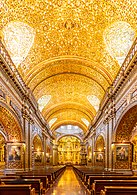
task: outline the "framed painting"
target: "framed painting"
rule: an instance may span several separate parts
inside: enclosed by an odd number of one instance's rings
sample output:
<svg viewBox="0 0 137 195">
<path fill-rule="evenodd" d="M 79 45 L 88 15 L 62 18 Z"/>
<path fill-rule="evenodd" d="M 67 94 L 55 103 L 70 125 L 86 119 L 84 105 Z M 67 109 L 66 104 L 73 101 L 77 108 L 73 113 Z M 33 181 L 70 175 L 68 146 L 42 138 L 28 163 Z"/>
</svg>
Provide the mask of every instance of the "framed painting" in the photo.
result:
<svg viewBox="0 0 137 195">
<path fill-rule="evenodd" d="M 129 157 L 129 145 L 116 145 L 116 161 L 128 161 Z"/>
<path fill-rule="evenodd" d="M 104 151 L 94 151 L 94 159 L 96 164 L 103 165 L 104 163 Z"/>
<path fill-rule="evenodd" d="M 125 142 L 121 143 L 117 142 L 113 142 L 112 145 L 112 166 L 113 170 L 131 170 L 132 164 L 132 156 L 133 146 L 131 142 Z"/>
<path fill-rule="evenodd" d="M 96 152 L 96 159 L 95 157 L 96 162 L 103 162 L 104 160 L 104 153 L 102 152 Z"/>
<path fill-rule="evenodd" d="M 14 161 L 21 160 L 21 146 L 11 145 L 9 146 L 8 155 L 8 161 Z"/>
<path fill-rule="evenodd" d="M 35 152 L 34 155 L 34 161 L 40 163 L 42 162 L 42 152 Z"/>
</svg>

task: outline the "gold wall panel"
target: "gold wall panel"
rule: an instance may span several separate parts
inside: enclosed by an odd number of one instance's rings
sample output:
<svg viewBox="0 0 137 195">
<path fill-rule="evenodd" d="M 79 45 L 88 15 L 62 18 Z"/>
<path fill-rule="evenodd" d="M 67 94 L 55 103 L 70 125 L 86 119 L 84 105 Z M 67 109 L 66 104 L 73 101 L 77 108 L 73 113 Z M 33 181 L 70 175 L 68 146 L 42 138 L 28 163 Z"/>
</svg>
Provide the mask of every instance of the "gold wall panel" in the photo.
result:
<svg viewBox="0 0 137 195">
<path fill-rule="evenodd" d="M 132 135 L 132 131 L 135 126 L 137 122 L 137 105 L 128 110 L 124 116 L 122 118 L 116 130 L 116 139 L 115 139 L 117 142 L 130 141 Z"/>
<path fill-rule="evenodd" d="M 22 136 L 22 131 L 18 123 L 12 114 L 5 108 L 1 106 L 0 107 L 0 122 L 1 122 L 5 132 L 3 133 L 6 133 L 8 141 L 22 141 L 23 137 Z"/>
</svg>

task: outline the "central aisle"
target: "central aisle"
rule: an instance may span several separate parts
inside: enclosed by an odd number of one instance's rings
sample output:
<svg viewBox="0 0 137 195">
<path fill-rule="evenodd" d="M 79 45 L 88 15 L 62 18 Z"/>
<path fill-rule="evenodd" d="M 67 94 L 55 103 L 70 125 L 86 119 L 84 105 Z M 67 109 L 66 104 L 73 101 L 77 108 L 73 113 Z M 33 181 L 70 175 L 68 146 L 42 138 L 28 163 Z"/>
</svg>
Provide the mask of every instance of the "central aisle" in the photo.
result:
<svg viewBox="0 0 137 195">
<path fill-rule="evenodd" d="M 89 195 L 89 194 L 86 190 L 81 182 L 79 181 L 74 173 L 73 168 L 69 167 L 67 167 L 65 171 L 59 180 L 59 181 L 56 182 L 51 189 L 50 188 L 48 192 L 46 192 L 46 195 Z"/>
</svg>

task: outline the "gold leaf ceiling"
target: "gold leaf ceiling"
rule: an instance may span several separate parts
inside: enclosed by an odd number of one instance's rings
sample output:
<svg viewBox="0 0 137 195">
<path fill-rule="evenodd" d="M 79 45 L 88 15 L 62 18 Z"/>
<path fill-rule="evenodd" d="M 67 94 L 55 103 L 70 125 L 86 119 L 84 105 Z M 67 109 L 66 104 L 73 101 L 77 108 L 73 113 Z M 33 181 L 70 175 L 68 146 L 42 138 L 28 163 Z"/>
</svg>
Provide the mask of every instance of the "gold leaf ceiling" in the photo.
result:
<svg viewBox="0 0 137 195">
<path fill-rule="evenodd" d="M 106 90 L 110 85 L 114 79 L 120 67 L 117 59 L 121 57 L 120 55 L 125 55 L 137 33 L 136 27 L 137 25 L 137 5 L 136 0 L 50 0 L 1 0 L 0 7 L 1 11 L 0 18 L 0 29 L 3 40 L 12 59 L 12 47 L 17 54 L 16 58 L 18 63 L 16 65 L 25 82 L 33 92 L 37 100 L 41 100 L 44 96 L 48 99 L 43 106 L 42 113 L 45 118 L 49 123 L 52 119 L 57 118 L 50 128 L 54 130 L 60 126 L 70 124 L 77 125 L 85 131 L 89 129 L 84 122 L 83 118 L 91 123 L 96 114 L 98 105 L 87 100 L 93 98 L 101 102 Z M 117 37 L 122 35 L 120 42 L 124 47 L 118 45 Z M 127 44 L 123 37 L 129 40 Z M 114 26 L 120 26 L 119 29 Z M 111 42 L 113 37 L 113 44 Z M 25 50 L 27 46 L 27 53 Z M 24 31 L 22 29 L 24 25 Z M 25 31 L 27 35 L 25 36 Z"/>
</svg>

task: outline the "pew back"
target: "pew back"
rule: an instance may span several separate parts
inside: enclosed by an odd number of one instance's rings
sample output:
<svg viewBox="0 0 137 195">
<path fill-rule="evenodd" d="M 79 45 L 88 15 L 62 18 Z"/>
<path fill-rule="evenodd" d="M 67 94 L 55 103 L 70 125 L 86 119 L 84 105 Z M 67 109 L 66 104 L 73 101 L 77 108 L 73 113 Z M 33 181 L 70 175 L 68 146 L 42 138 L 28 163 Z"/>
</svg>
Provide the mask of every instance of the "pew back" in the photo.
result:
<svg viewBox="0 0 137 195">
<path fill-rule="evenodd" d="M 0 185 L 0 195 L 35 195 L 35 191 L 34 187 L 33 189 L 31 189 L 31 185 Z"/>
<path fill-rule="evenodd" d="M 106 186 L 105 185 L 104 190 L 101 190 L 100 195 L 137 195 L 137 187 L 125 186 Z"/>
</svg>

